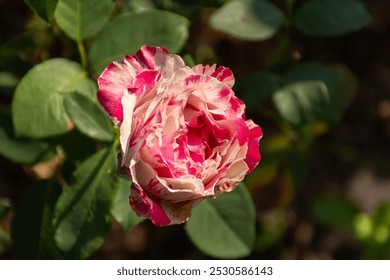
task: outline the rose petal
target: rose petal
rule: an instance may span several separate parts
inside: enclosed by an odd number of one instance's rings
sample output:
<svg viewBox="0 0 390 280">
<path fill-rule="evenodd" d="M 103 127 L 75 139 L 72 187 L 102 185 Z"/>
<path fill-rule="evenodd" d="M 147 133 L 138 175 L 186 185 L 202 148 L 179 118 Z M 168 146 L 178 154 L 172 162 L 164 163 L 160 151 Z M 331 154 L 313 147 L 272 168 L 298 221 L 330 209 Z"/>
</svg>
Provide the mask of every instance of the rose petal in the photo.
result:
<svg viewBox="0 0 390 280">
<path fill-rule="evenodd" d="M 205 66 L 201 65 L 197 65 L 191 68 L 193 69 L 194 74 L 200 75 L 211 76 L 216 78 L 220 81 L 232 88 L 235 82 L 235 79 L 232 72 L 229 68 L 221 66 L 216 70 L 216 66 L 215 64 L 211 66 L 207 65 Z"/>
<path fill-rule="evenodd" d="M 138 187 L 133 183 L 131 187 L 130 204 L 137 215 L 145 217 L 151 219 L 153 223 L 158 226 L 166 226 L 171 224 L 171 220 L 159 204 L 155 202 L 148 198 L 144 190 L 140 187 Z"/>
<path fill-rule="evenodd" d="M 181 57 L 176 55 L 171 54 L 163 47 L 157 47 L 143 46 L 134 56 L 143 66 L 145 68 L 159 71 L 166 78 L 170 76 L 176 70 L 185 66 L 185 64 Z"/>
<path fill-rule="evenodd" d="M 248 165 L 249 168 L 248 173 L 254 170 L 254 169 L 260 161 L 261 160 L 261 156 L 259 150 L 259 141 L 262 137 L 262 131 L 260 127 L 255 124 L 252 120 L 247 120 L 246 123 L 250 130 L 249 131 L 248 151 L 246 156 L 245 161 Z"/>
<path fill-rule="evenodd" d="M 121 107 L 124 108 L 125 113 L 122 119 L 122 122 L 120 126 L 120 141 L 122 153 L 122 165 L 128 165 L 130 157 L 129 156 L 129 147 L 130 143 L 129 143 L 132 132 L 131 132 L 133 117 L 133 111 L 135 107 L 136 101 L 136 95 L 132 94 L 126 90 L 121 99 Z"/>
<path fill-rule="evenodd" d="M 135 79 L 136 72 L 132 65 L 124 62 L 113 62 L 106 68 L 98 79 L 99 90 L 97 93 L 97 97 L 100 103 L 104 108 L 115 123 L 122 122 L 123 118 L 123 111 L 121 103 L 122 96 L 127 88 L 131 87 L 134 77 Z"/>
<path fill-rule="evenodd" d="M 211 75 L 227 85 L 231 88 L 234 86 L 235 80 L 235 79 L 231 70 L 228 68 L 221 66 L 212 74 Z"/>
</svg>

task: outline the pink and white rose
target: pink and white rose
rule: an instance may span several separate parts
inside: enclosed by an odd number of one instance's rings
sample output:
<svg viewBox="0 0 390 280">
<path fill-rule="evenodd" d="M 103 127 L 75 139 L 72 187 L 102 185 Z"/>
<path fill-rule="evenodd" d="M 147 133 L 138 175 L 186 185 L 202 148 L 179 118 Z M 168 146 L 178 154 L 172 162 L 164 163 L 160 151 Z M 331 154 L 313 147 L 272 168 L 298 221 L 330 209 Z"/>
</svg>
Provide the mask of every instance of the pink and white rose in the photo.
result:
<svg viewBox="0 0 390 280">
<path fill-rule="evenodd" d="M 207 197 L 216 197 L 219 193 L 232 191 L 247 173 L 251 172 L 260 161 L 259 141 L 262 136 L 262 129 L 251 120 L 246 120 L 244 115 L 245 107 L 244 103 L 234 95 L 232 88 L 235 80 L 230 68 L 199 65 L 189 68 L 178 55 L 170 54 L 164 47 L 154 47 L 144 46 L 132 56 L 126 56 L 123 61 L 115 61 L 106 68 L 98 79 L 99 90 L 96 96 L 114 123 L 119 126 L 122 158 L 122 163 L 132 181 L 130 204 L 137 214 L 151 219 L 154 224 L 160 226 L 183 223 L 190 217 L 192 208 Z"/>
</svg>

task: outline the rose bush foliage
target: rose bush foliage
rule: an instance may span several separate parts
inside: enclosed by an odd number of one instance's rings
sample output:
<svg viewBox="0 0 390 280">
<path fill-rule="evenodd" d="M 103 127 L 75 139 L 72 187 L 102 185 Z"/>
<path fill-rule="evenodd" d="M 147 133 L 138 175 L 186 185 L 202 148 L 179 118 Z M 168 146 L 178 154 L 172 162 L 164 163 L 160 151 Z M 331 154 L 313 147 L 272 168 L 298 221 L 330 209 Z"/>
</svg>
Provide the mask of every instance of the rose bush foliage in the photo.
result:
<svg viewBox="0 0 390 280">
<path fill-rule="evenodd" d="M 245 104 L 233 93 L 234 77 L 230 68 L 198 65 L 191 68 L 186 65 L 179 55 L 171 54 L 163 47 L 143 46 L 138 52 L 131 56 L 126 56 L 123 61 L 115 61 L 106 68 L 98 79 L 98 99 L 114 123 L 119 127 L 122 159 L 120 163 L 125 169 L 132 182 L 130 197 L 130 204 L 137 214 L 151 219 L 154 224 L 160 226 L 183 223 L 190 217 L 192 208 L 205 198 L 218 196 L 220 193 L 232 191 L 243 178 L 256 167 L 260 160 L 259 141 L 262 136 L 262 129 L 251 120 L 245 120 Z"/>
</svg>

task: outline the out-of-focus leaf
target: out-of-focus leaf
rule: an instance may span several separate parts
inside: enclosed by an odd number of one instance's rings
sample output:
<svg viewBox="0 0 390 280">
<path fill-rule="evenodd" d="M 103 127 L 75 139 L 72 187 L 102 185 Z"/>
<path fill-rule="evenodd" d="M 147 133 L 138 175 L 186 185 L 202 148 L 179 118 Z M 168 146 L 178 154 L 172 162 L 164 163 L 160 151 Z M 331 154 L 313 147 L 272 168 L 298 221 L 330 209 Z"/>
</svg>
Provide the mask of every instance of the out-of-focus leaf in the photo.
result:
<svg viewBox="0 0 390 280">
<path fill-rule="evenodd" d="M 254 41 L 261 40 L 265 40 L 275 35 L 283 22 L 285 17 L 278 7 L 268 1 L 262 0 L 233 0 L 224 5 L 213 14 L 210 19 L 210 25 L 215 29 L 226 33 L 240 39 Z"/>
<path fill-rule="evenodd" d="M 253 248 L 255 237 L 255 209 L 249 193 L 244 185 L 240 184 L 237 189 L 229 193 L 226 193 L 215 199 L 207 199 L 194 208 L 192 216 L 186 224 L 186 232 L 194 244 L 203 252 L 211 256 L 219 258 L 237 258 L 246 256 L 250 254 Z"/>
<path fill-rule="evenodd" d="M 180 50 L 186 41 L 188 36 L 189 21 L 185 18 L 176 14 L 170 12 L 158 10 L 147 10 L 142 12 L 126 13 L 120 15 L 104 26 L 102 30 L 96 37 L 91 47 L 89 54 L 89 59 L 94 70 L 99 73 L 110 63 L 115 60 L 122 59 L 127 55 L 132 54 L 138 50 L 142 45 L 161 46 L 166 47 L 169 51 L 174 53 Z"/>
<path fill-rule="evenodd" d="M 61 188 L 57 184 L 50 182 L 35 184 L 30 187 L 25 194 L 17 204 L 15 210 L 15 216 L 13 222 L 12 232 L 13 242 L 13 248 L 18 259 L 58 259 L 63 257 L 54 242 L 54 229 L 52 223 L 54 207 L 57 199 L 61 192 Z"/>
<path fill-rule="evenodd" d="M 285 76 L 285 81 L 287 84 L 296 82 L 311 81 L 315 81 L 315 80 L 324 82 L 328 89 L 329 93 L 329 104 L 323 108 L 322 120 L 331 123 L 337 123 L 341 118 L 348 106 L 357 89 L 357 80 L 353 73 L 344 65 L 333 65 L 329 66 L 324 64 L 313 62 L 308 62 L 299 64 L 287 72 Z"/>
<path fill-rule="evenodd" d="M 390 255 L 389 250 L 390 246 L 389 241 L 390 233 L 389 226 L 385 224 L 381 223 L 379 223 L 374 226 L 372 234 L 372 241 L 379 245 L 382 245 L 386 252 L 385 253 L 386 255 Z M 385 252 L 381 252 L 382 255 Z M 377 250 L 380 251 L 385 251 L 383 250 Z"/>
<path fill-rule="evenodd" d="M 189 54 L 187 54 L 183 56 L 183 61 L 184 59 L 185 65 L 186 65 L 190 67 L 196 66 L 195 65 L 195 63 L 191 55 Z"/>
<path fill-rule="evenodd" d="M 10 250 L 12 246 L 12 242 L 11 237 L 9 233 L 5 231 L 0 228 L 0 255 L 4 254 L 5 253 Z"/>
<path fill-rule="evenodd" d="M 332 68 L 336 73 L 338 77 L 339 82 L 336 88 L 330 92 L 330 101 L 328 107 L 325 109 L 329 112 L 325 116 L 325 120 L 330 123 L 335 123 L 339 122 L 349 105 L 357 90 L 358 86 L 358 81 L 356 76 L 344 65 L 333 65 Z"/>
<path fill-rule="evenodd" d="M 369 234 L 368 238 L 363 239 L 365 247 L 365 254 L 367 259 L 388 259 L 390 256 L 390 202 L 384 202 L 378 206 L 373 215 L 371 219 L 371 231 L 368 232 Z"/>
<path fill-rule="evenodd" d="M 113 139 L 113 132 L 111 123 L 105 113 L 99 108 L 97 104 L 93 102 L 88 98 L 81 94 L 77 92 L 72 93 L 68 94 L 64 97 L 64 104 L 65 110 L 69 117 L 73 123 L 81 132 L 90 137 L 100 141 L 107 142 L 111 142 Z"/>
<path fill-rule="evenodd" d="M 330 91 L 331 90 L 338 86 L 339 82 L 338 76 L 335 70 L 331 67 L 321 63 L 315 62 L 304 62 L 298 64 L 290 70 L 286 72 L 285 76 L 285 80 L 286 84 L 289 84 L 297 82 L 308 81 L 313 81 L 318 80 L 324 82 Z"/>
<path fill-rule="evenodd" d="M 138 217 L 131 208 L 129 204 L 129 200 L 130 188 L 132 182 L 128 179 L 122 178 L 118 178 L 115 187 L 115 194 L 112 205 L 111 210 L 111 214 L 114 219 L 118 222 L 124 231 L 128 231 L 139 223 L 145 219 L 142 217 Z"/>
<path fill-rule="evenodd" d="M 362 213 L 358 213 L 355 217 L 353 221 L 353 226 L 354 232 L 357 238 L 364 241 L 368 239 L 371 235 L 373 230 L 373 222 L 371 217 L 366 214 Z"/>
<path fill-rule="evenodd" d="M 390 227 L 390 205 L 389 201 L 378 206 L 373 216 L 373 219 L 374 223 L 382 223 Z"/>
<path fill-rule="evenodd" d="M 32 63 L 25 57 L 21 54 L 30 50 L 36 48 L 36 43 L 34 40 L 34 33 L 30 31 L 27 31 L 11 38 L 7 41 L 0 44 L 0 69 L 4 70 L 11 75 L 16 75 L 16 77 L 12 77 L 10 78 L 14 81 L 25 74 L 32 66 Z M 13 95 L 13 91 L 9 94 Z"/>
<path fill-rule="evenodd" d="M 14 89 L 17 85 L 19 81 L 18 77 L 17 77 L 13 74 L 9 72 L 0 72 L 0 95 L 2 95 L 12 98 L 13 95 Z"/>
<path fill-rule="evenodd" d="M 113 182 L 109 174 L 114 172 L 116 160 L 116 156 L 113 148 L 106 148 L 91 156 L 80 165 L 73 174 L 73 180 L 58 201 L 55 208 L 54 224 L 55 228 L 55 241 L 57 245 L 65 254 L 67 258 L 76 259 L 83 259 L 87 258 L 103 244 L 107 232 L 110 226 L 110 209 L 113 192 L 112 186 Z"/>
<path fill-rule="evenodd" d="M 302 4 L 295 13 L 294 22 L 297 28 L 302 32 L 310 36 L 316 37 L 335 36 L 355 31 L 363 28 L 369 25 L 372 19 L 372 18 L 362 2 L 357 0 L 311 0 Z"/>
<path fill-rule="evenodd" d="M 122 12 L 137 11 L 141 11 L 150 9 L 154 9 L 156 8 L 152 0 L 127 0 L 125 3 L 123 9 L 122 7 Z"/>
<path fill-rule="evenodd" d="M 389 243 L 390 235 L 390 203 L 386 202 L 378 206 L 372 218 L 374 225 L 372 236 L 376 243 L 380 244 Z M 386 247 L 389 249 L 389 246 Z M 389 251 L 388 254 L 390 254 Z"/>
<path fill-rule="evenodd" d="M 244 101 L 248 110 L 254 110 L 276 89 L 277 85 L 277 78 L 274 74 L 267 72 L 257 72 L 249 74 L 237 78 L 235 88 L 237 91 L 243 93 L 243 97 L 242 98 Z"/>
<path fill-rule="evenodd" d="M 50 146 L 46 143 L 33 140 L 23 139 L 19 139 L 11 138 L 4 129 L 3 127 L 0 127 L 0 154 L 12 161 L 16 163 L 31 164 L 35 163 L 41 160 L 46 154 L 48 152 L 54 155 L 50 149 Z"/>
<path fill-rule="evenodd" d="M 16 90 L 12 106 L 12 111 L 15 133 L 18 136 L 24 136 L 36 138 L 48 137 L 66 133 L 69 129 L 69 119 L 63 106 L 63 98 L 66 93 L 77 91 L 91 98 L 95 98 L 95 85 L 88 77 L 79 64 L 62 58 L 56 58 L 44 62 L 34 67 L 23 77 Z"/>
<path fill-rule="evenodd" d="M 314 201 L 312 206 L 313 214 L 316 220 L 320 223 L 326 226 L 346 229 L 353 230 L 354 226 L 354 221 L 359 212 L 358 208 L 351 202 L 345 198 L 336 196 L 328 196 L 319 198 Z"/>
<path fill-rule="evenodd" d="M 56 7 L 58 3 L 58 0 L 24 0 L 33 11 L 40 17 L 47 22 L 50 22 L 53 17 Z"/>
<path fill-rule="evenodd" d="M 9 51 L 14 51 L 15 56 L 18 52 L 30 50 L 36 47 L 36 43 L 34 41 L 34 36 L 36 36 L 36 31 L 28 30 L 13 37 L 6 41 L 1 43 L 0 48 L 0 58 L 4 59 L 7 57 L 6 56 L 10 55 Z M 3 68 L 1 69 L 5 69 L 9 70 L 8 68 Z M 0 63 L 3 63 L 3 61 L 0 61 Z M 2 66 L 4 65 L 0 64 Z"/>
<path fill-rule="evenodd" d="M 0 111 L 0 154 L 12 161 L 16 163 L 31 164 L 35 163 L 41 160 L 53 157 L 55 154 L 53 150 L 48 143 L 41 141 L 34 140 L 23 138 L 15 138 L 13 134 L 12 120 L 10 115 L 5 112 Z"/>
<path fill-rule="evenodd" d="M 96 34 L 101 29 L 108 19 L 114 7 L 114 2 L 111 0 L 59 0 L 57 8 L 55 12 L 55 18 L 60 27 L 64 30 L 67 35 L 73 39 L 79 41 L 83 39 L 88 38 Z"/>
<path fill-rule="evenodd" d="M 322 109 L 329 104 L 329 92 L 325 84 L 321 81 L 308 81 L 304 82 L 298 82 L 287 86 L 277 91 L 273 95 L 273 101 L 278 111 L 283 118 L 296 127 L 305 123 L 324 119 L 326 112 Z"/>
</svg>

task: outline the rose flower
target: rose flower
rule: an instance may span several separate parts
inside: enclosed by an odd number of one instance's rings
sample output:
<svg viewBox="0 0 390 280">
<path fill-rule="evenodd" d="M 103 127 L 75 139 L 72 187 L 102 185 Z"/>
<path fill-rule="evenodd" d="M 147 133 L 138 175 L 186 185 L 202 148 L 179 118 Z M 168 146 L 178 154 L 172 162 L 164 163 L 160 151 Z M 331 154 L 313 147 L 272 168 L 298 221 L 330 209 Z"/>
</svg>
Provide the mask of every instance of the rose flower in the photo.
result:
<svg viewBox="0 0 390 280">
<path fill-rule="evenodd" d="M 155 225 L 162 226 L 183 223 L 190 217 L 192 208 L 205 198 L 218 196 L 220 193 L 232 191 L 247 173 L 251 172 L 260 161 L 259 141 L 262 136 L 261 128 L 251 120 L 246 120 L 244 115 L 245 107 L 244 103 L 234 95 L 232 88 L 235 80 L 230 68 L 198 65 L 191 68 L 185 65 L 180 56 L 169 53 L 164 47 L 154 47 L 144 46 L 132 56 L 126 56 L 123 61 L 115 61 L 106 68 L 98 79 L 99 89 L 97 95 L 99 101 L 115 124 L 119 127 L 122 159 L 121 164 L 125 169 L 132 182 L 130 193 L 130 204 L 137 215 L 149 218 Z"/>
</svg>

